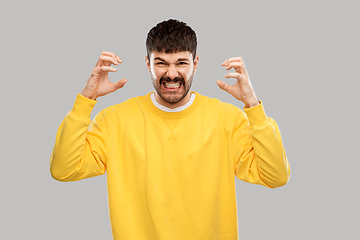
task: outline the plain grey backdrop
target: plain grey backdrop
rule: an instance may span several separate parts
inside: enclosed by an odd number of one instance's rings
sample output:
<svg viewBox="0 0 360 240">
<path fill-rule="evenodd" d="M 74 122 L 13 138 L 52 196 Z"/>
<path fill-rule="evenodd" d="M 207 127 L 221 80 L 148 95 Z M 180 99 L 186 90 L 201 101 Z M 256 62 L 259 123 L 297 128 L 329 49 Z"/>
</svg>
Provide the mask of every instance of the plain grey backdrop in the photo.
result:
<svg viewBox="0 0 360 240">
<path fill-rule="evenodd" d="M 217 87 L 216 80 L 223 79 L 226 72 L 221 63 L 229 57 L 242 56 L 257 96 L 263 101 L 267 115 L 275 119 L 279 125 L 292 171 L 290 181 L 286 186 L 273 190 L 236 180 L 239 232 L 239 239 L 359 239 L 359 139 L 359 108 L 358 104 L 359 80 L 359 28 L 360 18 L 356 1 L 135 1 L 2 1 L 0 8 L 1 42 L 0 46 L 1 106 L 1 196 L 0 214 L 1 224 L 0 239 L 111 239 L 107 199 L 106 175 L 71 183 L 61 183 L 52 179 L 49 172 L 49 160 L 58 126 L 71 108 L 78 92 L 82 90 L 102 50 L 115 52 L 123 61 L 117 72 L 110 75 L 112 81 L 128 78 L 125 88 L 99 99 L 92 117 L 102 109 L 132 97 L 143 95 L 153 90 L 144 59 L 146 33 L 160 21 L 175 18 L 186 22 L 196 31 L 198 38 L 199 67 L 194 79 L 193 90 L 243 108 L 243 104 Z"/>
</svg>

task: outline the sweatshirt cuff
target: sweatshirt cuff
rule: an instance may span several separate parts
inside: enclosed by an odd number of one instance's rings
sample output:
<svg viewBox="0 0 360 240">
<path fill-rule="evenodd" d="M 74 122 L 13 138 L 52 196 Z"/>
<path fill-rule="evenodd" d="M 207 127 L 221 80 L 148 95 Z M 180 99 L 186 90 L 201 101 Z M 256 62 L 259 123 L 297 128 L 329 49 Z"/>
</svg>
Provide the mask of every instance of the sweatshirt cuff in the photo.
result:
<svg viewBox="0 0 360 240">
<path fill-rule="evenodd" d="M 260 102 L 259 100 L 260 104 L 254 107 L 250 108 L 244 108 L 244 111 L 246 114 L 251 127 L 256 128 L 261 128 L 267 125 L 268 123 L 268 119 L 265 112 L 263 105 L 261 101 Z"/>
<path fill-rule="evenodd" d="M 78 119 L 90 119 L 92 110 L 97 102 L 96 100 L 92 100 L 87 98 L 83 96 L 78 93 L 74 104 L 72 109 L 70 113 L 71 113 L 72 116 Z"/>
</svg>

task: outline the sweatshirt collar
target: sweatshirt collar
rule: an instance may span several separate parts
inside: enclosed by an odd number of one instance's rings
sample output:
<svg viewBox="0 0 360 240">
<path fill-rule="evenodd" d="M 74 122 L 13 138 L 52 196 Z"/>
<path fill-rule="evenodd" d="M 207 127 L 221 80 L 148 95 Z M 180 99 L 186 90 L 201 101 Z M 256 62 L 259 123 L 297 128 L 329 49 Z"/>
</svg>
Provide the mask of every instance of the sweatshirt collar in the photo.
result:
<svg viewBox="0 0 360 240">
<path fill-rule="evenodd" d="M 156 107 L 163 111 L 168 112 L 179 112 L 185 110 L 187 108 L 194 102 L 196 94 L 195 93 L 191 93 L 190 99 L 185 105 L 175 108 L 169 108 L 165 106 L 164 106 L 157 102 L 155 97 L 155 93 L 151 93 L 150 96 L 153 103 Z"/>
<path fill-rule="evenodd" d="M 151 98 L 151 94 L 154 94 L 154 92 L 151 92 L 145 96 L 145 103 L 146 101 L 148 107 L 156 114 L 162 117 L 169 118 L 178 118 L 183 117 L 187 115 L 197 108 L 196 107 L 200 104 L 199 103 L 201 98 L 201 95 L 197 93 L 192 91 L 191 93 L 192 97 L 193 100 L 191 100 L 185 105 L 183 106 L 187 106 L 183 109 L 180 107 L 175 109 L 179 110 L 181 111 L 166 111 L 166 109 L 158 108 L 155 104 Z M 163 107 L 165 106 L 160 105 Z M 172 110 L 174 109 L 169 109 Z"/>
</svg>

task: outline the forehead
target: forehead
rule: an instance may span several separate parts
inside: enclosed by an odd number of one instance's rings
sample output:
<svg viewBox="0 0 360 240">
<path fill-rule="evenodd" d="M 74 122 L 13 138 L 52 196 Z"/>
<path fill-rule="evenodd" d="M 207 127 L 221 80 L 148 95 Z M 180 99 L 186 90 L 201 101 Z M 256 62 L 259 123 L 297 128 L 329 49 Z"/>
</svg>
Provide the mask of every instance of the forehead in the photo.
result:
<svg viewBox="0 0 360 240">
<path fill-rule="evenodd" d="M 175 62 L 179 60 L 180 59 L 186 59 L 190 61 L 192 58 L 192 53 L 188 51 L 184 51 L 172 53 L 159 52 L 155 51 L 150 54 L 150 59 L 153 60 L 158 58 L 164 60 L 168 62 Z"/>
</svg>

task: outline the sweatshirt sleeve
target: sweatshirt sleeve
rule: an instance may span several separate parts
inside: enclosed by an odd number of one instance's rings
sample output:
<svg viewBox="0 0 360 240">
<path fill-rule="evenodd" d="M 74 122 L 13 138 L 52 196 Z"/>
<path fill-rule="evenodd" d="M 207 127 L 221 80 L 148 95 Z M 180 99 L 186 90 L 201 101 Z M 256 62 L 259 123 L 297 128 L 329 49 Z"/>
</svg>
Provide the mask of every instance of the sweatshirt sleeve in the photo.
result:
<svg viewBox="0 0 360 240">
<path fill-rule="evenodd" d="M 243 119 L 239 119 L 237 128 L 234 134 L 235 168 L 235 173 L 238 178 L 247 182 L 257 184 L 263 185 L 270 188 L 280 187 L 284 185 L 288 182 L 290 175 L 290 168 L 282 142 L 281 135 L 277 123 L 272 119 L 267 117 L 261 102 L 258 106 L 243 110 L 246 114 Z"/>
<path fill-rule="evenodd" d="M 104 120 L 102 114 L 100 113 L 95 117 L 94 121 L 91 121 L 90 116 L 96 101 L 88 99 L 78 94 L 72 109 L 67 115 L 60 125 L 57 132 L 55 143 L 50 160 L 50 171 L 53 178 L 59 181 L 75 181 L 95 176 L 104 174 L 106 166 L 106 130 Z"/>
</svg>

